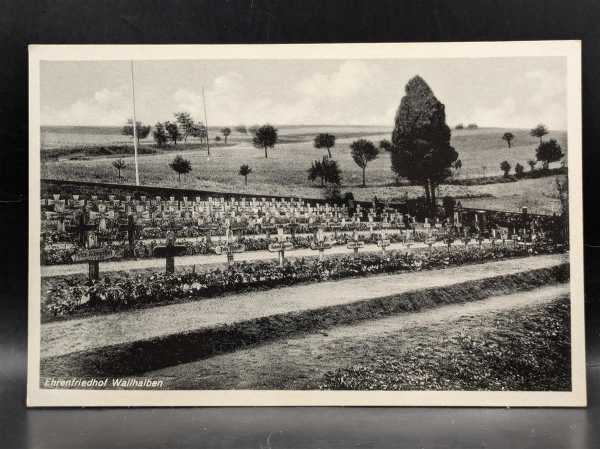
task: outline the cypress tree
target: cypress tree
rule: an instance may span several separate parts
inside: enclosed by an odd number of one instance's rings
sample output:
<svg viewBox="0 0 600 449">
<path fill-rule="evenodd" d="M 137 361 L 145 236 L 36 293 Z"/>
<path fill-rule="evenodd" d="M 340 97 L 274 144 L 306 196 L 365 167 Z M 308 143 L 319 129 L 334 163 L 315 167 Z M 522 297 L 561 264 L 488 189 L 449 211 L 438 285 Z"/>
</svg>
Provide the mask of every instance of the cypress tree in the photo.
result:
<svg viewBox="0 0 600 449">
<path fill-rule="evenodd" d="M 396 113 L 394 129 L 392 135 L 392 151 L 391 155 L 392 169 L 398 176 L 406 178 L 413 182 L 423 186 L 427 202 L 433 213 L 435 213 L 436 198 L 435 193 L 437 186 L 445 179 L 451 175 L 450 168 L 459 155 L 450 144 L 451 131 L 446 122 L 444 105 L 437 99 L 428 85 L 420 76 L 415 76 L 407 84 L 405 88 L 405 94 Z"/>
</svg>

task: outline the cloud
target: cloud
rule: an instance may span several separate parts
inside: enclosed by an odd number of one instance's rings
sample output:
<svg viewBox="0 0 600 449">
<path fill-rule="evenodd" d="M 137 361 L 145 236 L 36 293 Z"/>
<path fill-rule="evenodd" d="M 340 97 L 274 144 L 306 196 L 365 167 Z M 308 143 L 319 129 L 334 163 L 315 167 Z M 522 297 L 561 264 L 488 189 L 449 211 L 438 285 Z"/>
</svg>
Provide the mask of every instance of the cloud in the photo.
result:
<svg viewBox="0 0 600 449">
<path fill-rule="evenodd" d="M 343 99 L 361 92 L 366 86 L 370 84 L 380 76 L 380 69 L 376 66 L 364 61 L 351 60 L 343 62 L 339 67 L 338 70 L 330 74 L 318 73 L 304 79 L 297 83 L 296 89 L 299 94 L 308 96 L 335 99 Z"/>
<path fill-rule="evenodd" d="M 239 73 L 231 72 L 218 76 L 205 91 L 209 124 L 221 125 L 241 123 L 310 124 L 320 123 L 351 124 L 379 124 L 392 122 L 396 104 L 393 108 L 388 105 L 375 104 L 372 95 L 373 89 L 379 88 L 371 83 L 380 76 L 380 68 L 363 61 L 345 61 L 334 71 L 329 73 L 317 72 L 300 79 L 290 86 L 284 85 L 277 90 L 270 90 L 257 92 L 248 88 L 250 84 L 246 78 Z M 178 89 L 172 96 L 178 110 L 189 112 L 198 120 L 204 117 L 201 91 L 185 89 Z"/>
<path fill-rule="evenodd" d="M 554 129 L 566 127 L 566 80 L 563 66 L 533 60 L 521 65 L 495 62 L 475 64 L 469 61 L 457 62 L 353 60 L 327 61 L 305 61 L 300 68 L 298 62 L 281 61 L 281 66 L 270 64 L 244 66 L 244 62 L 236 61 L 218 67 L 213 79 L 204 81 L 208 122 L 214 126 L 258 123 L 289 124 L 392 125 L 396 110 L 404 93 L 404 86 L 410 77 L 418 73 L 426 79 L 440 100 L 445 104 L 449 124 L 474 122 L 482 126 L 532 127 L 541 122 Z M 76 72 L 48 81 L 48 102 L 41 109 L 43 124 L 86 125 L 121 125 L 131 114 L 129 84 L 110 84 L 101 80 L 92 84 L 89 80 L 77 78 Z M 173 113 L 188 110 L 196 120 L 204 120 L 202 92 L 198 82 L 187 74 L 180 80 L 177 73 L 158 70 L 138 86 L 138 118 L 149 123 L 173 119 Z M 85 96 L 73 97 L 66 103 L 65 96 L 57 93 L 57 85 L 71 95 L 81 91 L 88 92 Z M 79 89 L 70 89 L 76 82 L 80 83 Z"/>
<path fill-rule="evenodd" d="M 104 88 L 93 93 L 90 97 L 78 100 L 61 108 L 47 106 L 41 107 L 41 123 L 49 125 L 63 125 L 76 126 L 83 125 L 106 126 L 114 126 L 124 123 L 131 115 L 131 105 L 127 90 L 125 86 L 121 86 L 114 89 Z"/>
<path fill-rule="evenodd" d="M 567 129 L 566 104 L 566 79 L 559 73 L 549 70 L 533 70 L 525 72 L 513 88 L 515 94 L 507 97 L 497 104 L 476 107 L 464 122 L 475 122 L 482 126 L 506 126 L 524 128 L 532 127 L 539 123 L 543 123 L 552 129 Z M 509 85 L 507 91 L 511 90 Z"/>
<path fill-rule="evenodd" d="M 234 72 L 230 72 L 217 77 L 205 92 L 206 106 L 209 124 L 231 124 L 244 122 L 239 114 L 248 108 L 248 94 L 245 89 L 245 82 L 242 76 Z M 174 100 L 178 111 L 185 111 L 190 113 L 196 120 L 204 121 L 204 112 L 202 92 L 185 89 L 177 89 L 173 95 Z"/>
</svg>

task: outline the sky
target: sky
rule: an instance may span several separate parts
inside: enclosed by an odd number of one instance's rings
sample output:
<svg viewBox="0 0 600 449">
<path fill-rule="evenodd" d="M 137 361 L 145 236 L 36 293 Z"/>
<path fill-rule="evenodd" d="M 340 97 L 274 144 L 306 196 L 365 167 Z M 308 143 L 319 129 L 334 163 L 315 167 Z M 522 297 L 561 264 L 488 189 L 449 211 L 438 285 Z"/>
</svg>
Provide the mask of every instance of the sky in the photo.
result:
<svg viewBox="0 0 600 449">
<path fill-rule="evenodd" d="M 270 123 L 277 125 L 374 125 L 393 126 L 394 117 L 408 80 L 418 74 L 429 84 L 437 98 L 445 105 L 448 125 L 475 123 L 482 126 L 529 128 L 541 122 L 553 130 L 567 129 L 566 59 L 559 57 L 530 57 L 526 58 L 506 58 L 311 60 L 206 60 L 135 61 L 134 72 L 137 119 L 150 124 L 173 119 L 174 112 L 187 111 L 198 121 L 204 121 L 202 102 L 202 87 L 205 93 L 209 126 L 228 126 Z M 41 125 L 58 125 L 121 126 L 131 115 L 131 82 L 130 63 L 125 61 L 42 61 L 41 66 L 40 87 Z"/>
</svg>

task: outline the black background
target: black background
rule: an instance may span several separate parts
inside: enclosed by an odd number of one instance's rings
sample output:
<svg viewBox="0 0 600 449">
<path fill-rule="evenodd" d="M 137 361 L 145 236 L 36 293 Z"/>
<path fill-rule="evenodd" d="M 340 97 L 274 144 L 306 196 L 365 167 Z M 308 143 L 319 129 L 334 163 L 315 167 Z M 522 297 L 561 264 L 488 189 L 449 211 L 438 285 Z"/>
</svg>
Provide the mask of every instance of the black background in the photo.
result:
<svg viewBox="0 0 600 449">
<path fill-rule="evenodd" d="M 600 242 L 596 201 L 599 135 L 600 85 L 600 1 L 517 0 L 309 1 L 242 0 L 236 1 L 133 0 L 111 1 L 62 0 L 0 1 L 0 6 L 0 217 L 0 417 L 0 448 L 166 448 L 241 447 L 245 448 L 396 447 L 481 448 L 575 448 L 600 446 L 600 360 L 597 265 Z M 403 42 L 505 40 L 537 40 L 541 39 L 582 39 L 583 55 L 583 132 L 586 299 L 589 405 L 587 409 L 455 409 L 396 408 L 77 409 L 25 410 L 26 331 L 27 153 L 27 44 L 290 43 L 341 42 Z"/>
</svg>

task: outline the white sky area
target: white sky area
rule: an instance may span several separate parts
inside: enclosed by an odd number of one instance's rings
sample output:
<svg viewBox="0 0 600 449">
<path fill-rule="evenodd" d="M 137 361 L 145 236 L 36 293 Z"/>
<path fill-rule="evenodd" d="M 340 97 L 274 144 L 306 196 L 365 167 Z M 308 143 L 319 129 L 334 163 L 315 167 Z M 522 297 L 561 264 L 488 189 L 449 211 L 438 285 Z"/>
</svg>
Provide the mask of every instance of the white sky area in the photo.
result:
<svg viewBox="0 0 600 449">
<path fill-rule="evenodd" d="M 566 60 L 558 57 L 530 58 L 395 59 L 379 60 L 215 60 L 135 61 L 136 118 L 148 124 L 174 119 L 173 112 L 189 111 L 195 120 L 204 121 L 201 90 L 204 85 L 209 125 L 295 124 L 328 125 L 382 125 L 391 127 L 407 81 L 417 73 L 429 84 L 437 98 L 445 104 L 448 125 L 476 123 L 480 126 L 527 128 L 543 123 L 555 130 L 567 128 L 566 93 Z M 41 65 L 41 125 L 60 125 L 121 126 L 131 115 L 130 63 L 124 61 L 68 62 L 44 61 Z"/>
</svg>

